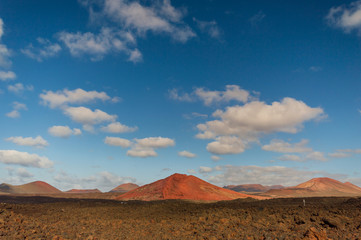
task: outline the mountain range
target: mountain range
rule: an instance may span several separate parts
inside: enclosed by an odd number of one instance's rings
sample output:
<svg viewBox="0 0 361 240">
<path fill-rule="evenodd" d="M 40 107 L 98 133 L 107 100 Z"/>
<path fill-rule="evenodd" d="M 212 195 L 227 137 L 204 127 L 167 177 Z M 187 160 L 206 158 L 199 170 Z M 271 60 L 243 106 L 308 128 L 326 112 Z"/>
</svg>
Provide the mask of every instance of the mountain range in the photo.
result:
<svg viewBox="0 0 361 240">
<path fill-rule="evenodd" d="M 229 185 L 222 188 L 209 183 L 194 176 L 176 173 L 166 178 L 141 186 L 131 183 L 122 184 L 111 190 L 109 194 L 118 200 L 143 200 L 148 201 L 152 200 L 175 199 L 184 199 L 206 201 L 230 200 L 240 198 L 252 198 L 256 199 L 279 198 L 290 197 L 288 198 L 303 197 L 352 197 L 361 196 L 361 188 L 349 182 L 344 183 L 330 178 L 315 178 L 295 186 L 291 187 L 284 187 L 280 185 L 264 186 L 259 184 Z M 33 182 L 21 185 L 12 185 L 5 183 L 0 184 L 0 194 L 37 194 L 41 195 L 56 194 L 66 194 L 69 198 L 69 193 L 97 194 L 97 198 L 103 193 L 97 189 L 73 189 L 66 192 L 63 192 L 47 183 L 40 181 Z"/>
</svg>

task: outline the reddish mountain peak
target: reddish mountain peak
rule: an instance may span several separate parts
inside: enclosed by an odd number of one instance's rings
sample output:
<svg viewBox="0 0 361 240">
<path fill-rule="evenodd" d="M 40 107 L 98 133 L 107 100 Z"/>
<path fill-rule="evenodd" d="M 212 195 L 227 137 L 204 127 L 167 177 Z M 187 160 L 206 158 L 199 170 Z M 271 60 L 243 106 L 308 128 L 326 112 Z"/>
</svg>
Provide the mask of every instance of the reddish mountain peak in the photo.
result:
<svg viewBox="0 0 361 240">
<path fill-rule="evenodd" d="M 180 174 L 176 173 L 164 179 L 159 180 L 150 184 L 148 184 L 128 192 L 118 197 L 117 199 L 128 200 L 150 200 L 173 199 L 205 200 L 207 201 L 222 200 L 229 200 L 233 199 L 250 197 L 262 199 L 260 197 L 239 193 L 213 185 L 192 175 Z"/>
<path fill-rule="evenodd" d="M 33 182 L 21 185 L 16 185 L 18 186 L 7 184 L 1 184 L 0 188 L 0 192 L 12 193 L 17 194 L 40 194 L 57 193 L 61 193 L 61 191 L 47 183 L 42 181 L 36 181 L 34 182 Z"/>
</svg>

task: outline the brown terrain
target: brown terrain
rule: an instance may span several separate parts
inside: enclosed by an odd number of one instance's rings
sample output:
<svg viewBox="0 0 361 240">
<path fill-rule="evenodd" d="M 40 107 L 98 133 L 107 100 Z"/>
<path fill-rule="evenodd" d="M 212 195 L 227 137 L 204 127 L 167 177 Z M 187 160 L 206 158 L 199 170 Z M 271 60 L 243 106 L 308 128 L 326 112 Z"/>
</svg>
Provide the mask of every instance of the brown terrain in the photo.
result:
<svg viewBox="0 0 361 240">
<path fill-rule="evenodd" d="M 168 177 L 135 189 L 117 197 L 118 200 L 138 200 L 149 201 L 154 200 L 177 199 L 199 200 L 210 201 L 231 200 L 241 198 L 246 198 L 265 199 L 264 197 L 249 195 L 222 188 L 211 184 L 196 177 L 191 175 L 179 174 L 174 174 Z"/>
<path fill-rule="evenodd" d="M 2 184 L 0 189 L 8 193 L 0 195 L 0 239 L 10 240 L 17 239 L 100 239 L 213 239 L 361 239 L 361 197 L 361 188 L 350 183 L 344 183 L 328 178 L 317 178 L 293 187 L 278 190 L 272 189 L 266 193 L 276 191 L 278 198 L 259 200 L 263 197 L 239 193 L 213 185 L 193 176 L 175 174 L 169 177 L 135 189 L 123 194 L 118 192 L 109 193 L 64 193 L 43 182 L 37 182 L 16 186 Z M 331 197 L 306 197 L 306 194 L 317 196 L 334 195 Z M 294 197 L 303 193 L 302 198 Z M 287 198 L 287 194 L 293 197 Z"/>
<path fill-rule="evenodd" d="M 71 194 L 78 193 L 100 193 L 102 192 L 98 189 L 72 189 L 65 192 L 66 193 L 73 193 Z"/>
<path fill-rule="evenodd" d="M 285 188 L 281 185 L 264 186 L 260 184 L 245 184 L 241 185 L 228 185 L 223 187 L 237 192 L 245 192 L 254 193 L 261 192 L 265 192 L 272 189 L 280 189 Z"/>
<path fill-rule="evenodd" d="M 110 192 L 115 192 L 124 193 L 130 191 L 139 187 L 137 184 L 131 183 L 126 183 L 122 184 L 109 191 Z"/>
<path fill-rule="evenodd" d="M 263 195 L 273 197 L 321 197 L 319 196 L 326 197 L 332 197 L 339 196 L 337 197 L 356 196 L 361 196 L 361 189 L 357 186 L 350 183 L 343 183 L 339 181 L 329 178 L 315 178 L 300 184 L 294 187 L 289 187 L 281 189 L 273 189 L 268 191 Z"/>
</svg>

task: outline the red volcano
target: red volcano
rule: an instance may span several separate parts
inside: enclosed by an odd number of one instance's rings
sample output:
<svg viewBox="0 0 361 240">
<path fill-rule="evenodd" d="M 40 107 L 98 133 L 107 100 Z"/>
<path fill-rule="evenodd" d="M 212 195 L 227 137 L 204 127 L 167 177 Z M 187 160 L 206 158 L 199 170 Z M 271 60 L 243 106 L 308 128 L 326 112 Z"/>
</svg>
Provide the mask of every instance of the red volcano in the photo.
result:
<svg viewBox="0 0 361 240">
<path fill-rule="evenodd" d="M 117 192 L 124 193 L 130 191 L 139 187 L 137 184 L 129 183 L 124 183 L 126 184 L 122 184 L 111 190 L 110 192 Z"/>
<path fill-rule="evenodd" d="M 66 193 L 101 193 L 101 191 L 97 189 L 72 189 L 65 192 Z"/>
<path fill-rule="evenodd" d="M 266 199 L 263 197 L 255 196 L 239 193 L 213 185 L 194 176 L 182 174 L 173 174 L 171 176 L 143 186 L 128 192 L 115 198 L 121 200 L 143 200 L 148 201 L 152 200 L 175 199 L 201 200 L 208 201 L 230 200 L 249 197 L 259 199 Z"/>
<path fill-rule="evenodd" d="M 265 193 L 266 194 L 273 197 L 308 197 L 321 196 L 325 197 L 338 196 L 361 196 L 361 189 L 357 186 L 350 183 L 343 183 L 339 181 L 329 178 L 315 178 L 300 184 L 294 187 L 290 187 L 282 189 L 276 190 L 271 190 Z"/>
<path fill-rule="evenodd" d="M 4 183 L 0 185 L 0 192 L 2 193 L 15 194 L 42 194 L 57 193 L 61 193 L 61 191 L 56 188 L 45 182 L 40 181 L 37 181 L 22 185 L 17 185 L 17 186 Z"/>
</svg>

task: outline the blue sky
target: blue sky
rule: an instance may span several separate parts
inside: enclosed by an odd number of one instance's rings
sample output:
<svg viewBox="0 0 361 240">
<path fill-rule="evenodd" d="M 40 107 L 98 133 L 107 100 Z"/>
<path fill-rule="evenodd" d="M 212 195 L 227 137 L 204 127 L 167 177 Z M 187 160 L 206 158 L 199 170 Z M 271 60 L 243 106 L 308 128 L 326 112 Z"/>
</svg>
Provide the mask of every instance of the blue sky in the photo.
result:
<svg viewBox="0 0 361 240">
<path fill-rule="evenodd" d="M 107 191 L 124 182 L 148 183 L 176 172 L 194 175 L 218 185 L 254 183 L 293 185 L 314 177 L 325 176 L 361 185 L 360 159 L 361 149 L 361 94 L 361 1 L 305 1 L 301 2 L 239 1 L 171 1 L 167 0 L 151 1 L 104 0 L 28 1 L 13 0 L 0 2 L 0 125 L 0 181 L 12 184 L 21 184 L 36 180 L 43 180 L 63 190 L 74 188 L 97 188 Z"/>
</svg>

